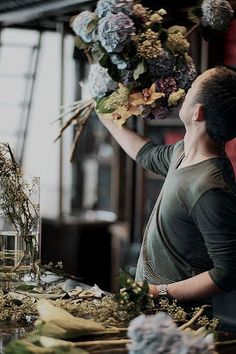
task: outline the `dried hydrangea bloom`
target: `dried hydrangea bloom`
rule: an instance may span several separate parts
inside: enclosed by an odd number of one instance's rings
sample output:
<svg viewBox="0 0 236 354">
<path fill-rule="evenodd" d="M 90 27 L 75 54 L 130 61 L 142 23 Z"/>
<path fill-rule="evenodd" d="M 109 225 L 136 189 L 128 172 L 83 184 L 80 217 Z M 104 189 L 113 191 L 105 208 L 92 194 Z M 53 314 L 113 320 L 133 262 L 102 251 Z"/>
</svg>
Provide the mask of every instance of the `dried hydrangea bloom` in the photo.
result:
<svg viewBox="0 0 236 354">
<path fill-rule="evenodd" d="M 176 91 L 177 92 L 172 92 L 169 96 L 168 101 L 168 105 L 171 106 L 175 106 L 179 103 L 180 99 L 184 98 L 185 94 L 185 91 L 181 88 Z"/>
<path fill-rule="evenodd" d="M 96 63 L 91 65 L 89 74 L 88 79 L 88 89 L 92 97 L 97 99 L 105 96 L 107 92 L 116 90 L 117 88 L 117 83 L 109 76 L 107 68 L 103 68 L 103 67 Z"/>
<path fill-rule="evenodd" d="M 127 67 L 128 63 L 128 61 L 124 60 L 120 55 L 116 54 L 111 54 L 110 57 L 111 62 L 116 65 L 118 69 L 125 69 Z"/>
<path fill-rule="evenodd" d="M 176 91 L 177 91 L 177 85 L 174 77 L 165 77 L 167 78 L 160 79 L 156 81 L 157 89 L 159 92 L 163 92 L 168 96 L 172 93 Z"/>
<path fill-rule="evenodd" d="M 146 22 L 150 20 L 149 19 L 150 10 L 142 5 L 143 4 L 138 3 L 133 6 L 133 12 L 134 16 L 139 17 L 144 24 Z"/>
<path fill-rule="evenodd" d="M 157 58 L 162 55 L 163 49 L 161 42 L 161 40 L 159 40 L 159 34 L 155 32 L 150 29 L 149 28 L 146 32 L 141 34 L 139 40 L 138 50 L 138 54 L 143 57 L 148 59 Z"/>
<path fill-rule="evenodd" d="M 208 26 L 215 30 L 222 30 L 226 29 L 230 20 L 233 16 L 234 12 L 229 2 L 225 0 L 204 0 L 201 6 L 202 12 L 202 16 L 201 21 L 203 26 Z"/>
<path fill-rule="evenodd" d="M 184 53 L 188 51 L 190 45 L 189 43 L 182 34 L 183 33 L 178 32 L 176 33 L 172 33 L 168 35 L 167 44 L 166 42 L 167 47 L 173 54 L 177 54 L 180 53 L 180 54 Z"/>
<path fill-rule="evenodd" d="M 162 312 L 161 312 L 153 316 L 149 316 L 141 315 L 131 321 L 128 330 L 128 335 L 132 340 L 132 344 L 128 345 L 129 354 L 160 354 L 164 353 L 173 354 L 179 353 L 198 354 L 211 354 L 215 353 L 213 348 L 213 337 L 208 341 L 203 337 L 200 336 L 196 337 L 186 333 L 180 330 L 168 315 Z"/>
<path fill-rule="evenodd" d="M 175 58 L 170 51 L 166 50 L 162 47 L 161 50 L 159 50 L 157 58 L 152 58 L 147 60 L 148 69 L 152 79 L 157 80 L 155 79 L 165 77 L 169 76 L 172 76 L 175 63 Z"/>
<path fill-rule="evenodd" d="M 110 53 L 111 52 L 121 52 L 126 44 L 131 40 L 131 35 L 135 34 L 135 30 L 133 21 L 129 17 L 123 13 L 114 14 L 108 15 L 99 20 L 98 29 L 98 39 L 100 40 L 101 44 L 106 51 Z"/>
<path fill-rule="evenodd" d="M 93 29 L 92 31 L 88 31 L 88 26 L 91 22 L 92 21 L 96 19 L 96 15 L 93 13 L 89 11 L 83 11 L 77 16 L 73 19 L 72 26 L 73 31 L 81 38 L 84 42 L 89 43 L 94 40 L 94 36 L 95 36 Z"/>
<path fill-rule="evenodd" d="M 195 66 L 190 56 L 187 56 L 187 61 L 186 63 L 179 59 L 179 61 L 177 58 L 175 74 L 175 78 L 177 82 L 179 88 L 181 88 L 185 90 L 188 90 L 193 82 L 197 75 Z"/>
<path fill-rule="evenodd" d="M 99 0 L 97 3 L 96 9 L 95 11 L 98 17 L 101 18 L 111 14 L 115 14 L 119 12 L 122 12 L 128 15 L 132 15 L 133 11 L 133 0 Z"/>
</svg>

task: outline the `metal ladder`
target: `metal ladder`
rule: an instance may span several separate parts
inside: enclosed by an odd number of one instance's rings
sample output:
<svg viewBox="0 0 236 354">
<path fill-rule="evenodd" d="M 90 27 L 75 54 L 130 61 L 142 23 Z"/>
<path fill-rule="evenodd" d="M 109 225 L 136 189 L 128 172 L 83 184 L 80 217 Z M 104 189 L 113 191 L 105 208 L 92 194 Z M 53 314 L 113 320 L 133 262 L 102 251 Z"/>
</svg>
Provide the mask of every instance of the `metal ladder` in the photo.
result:
<svg viewBox="0 0 236 354">
<path fill-rule="evenodd" d="M 0 73 L 0 78 L 15 80 L 13 79 L 20 79 L 18 78 L 25 80 L 24 85 L 24 89 L 22 93 L 22 97 L 17 104 L 12 101 L 7 105 L 12 106 L 16 106 L 20 108 L 19 121 L 18 128 L 15 133 L 16 137 L 16 145 L 14 148 L 17 161 L 21 167 L 23 163 L 27 137 L 29 131 L 30 117 L 32 105 L 33 96 L 38 65 L 41 43 L 42 33 L 38 32 L 36 43 L 32 45 L 13 43 L 2 43 L 0 39 L 0 51 L 2 47 L 21 48 L 27 48 L 29 51 L 29 58 L 27 70 L 26 74 L 20 74 Z M 0 98 L 0 107 L 6 103 L 1 102 L 1 96 Z M 0 58 L 0 66 L 1 64 L 1 56 Z"/>
</svg>

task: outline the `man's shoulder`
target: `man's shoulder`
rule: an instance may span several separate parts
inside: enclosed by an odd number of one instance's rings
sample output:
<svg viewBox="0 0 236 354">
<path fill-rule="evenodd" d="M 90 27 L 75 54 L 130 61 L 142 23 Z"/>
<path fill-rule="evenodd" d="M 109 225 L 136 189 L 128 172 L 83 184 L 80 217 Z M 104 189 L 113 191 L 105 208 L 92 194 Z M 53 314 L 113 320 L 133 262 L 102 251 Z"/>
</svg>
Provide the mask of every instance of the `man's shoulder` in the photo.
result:
<svg viewBox="0 0 236 354">
<path fill-rule="evenodd" d="M 182 187 L 179 191 L 179 196 L 182 201 L 190 212 L 199 199 L 206 193 L 211 190 L 216 189 L 227 191 L 230 193 L 235 194 L 236 187 L 233 179 L 225 178 L 225 168 L 228 164 L 227 159 L 209 159 L 200 164 L 193 170 L 188 170 L 183 178 L 184 183 Z"/>
</svg>

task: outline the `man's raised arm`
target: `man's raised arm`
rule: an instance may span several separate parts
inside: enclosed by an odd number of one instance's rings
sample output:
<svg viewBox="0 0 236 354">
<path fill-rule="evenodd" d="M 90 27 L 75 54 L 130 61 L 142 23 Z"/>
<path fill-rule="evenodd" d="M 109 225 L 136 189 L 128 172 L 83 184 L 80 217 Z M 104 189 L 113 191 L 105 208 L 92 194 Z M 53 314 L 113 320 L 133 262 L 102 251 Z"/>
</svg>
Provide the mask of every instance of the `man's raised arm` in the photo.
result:
<svg viewBox="0 0 236 354">
<path fill-rule="evenodd" d="M 100 113 L 98 116 L 101 122 L 107 129 L 118 143 L 121 147 L 131 158 L 135 160 L 138 152 L 138 151 L 150 140 L 146 138 L 139 135 L 133 131 L 127 128 L 122 126 L 121 128 L 117 126 L 114 122 L 108 119 L 105 118 L 104 119 Z"/>
</svg>

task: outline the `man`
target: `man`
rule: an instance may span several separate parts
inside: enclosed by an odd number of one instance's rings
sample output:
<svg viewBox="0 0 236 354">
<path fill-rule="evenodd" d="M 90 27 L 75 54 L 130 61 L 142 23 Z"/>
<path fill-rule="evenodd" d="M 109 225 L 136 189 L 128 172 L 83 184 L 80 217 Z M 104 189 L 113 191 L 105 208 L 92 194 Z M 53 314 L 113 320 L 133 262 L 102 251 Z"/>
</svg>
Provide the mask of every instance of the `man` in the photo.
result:
<svg viewBox="0 0 236 354">
<path fill-rule="evenodd" d="M 134 159 L 145 168 L 167 177 L 146 228 L 137 268 L 136 280 L 140 282 L 147 280 L 149 284 L 150 293 L 157 297 L 162 294 L 186 302 L 207 299 L 223 291 L 230 291 L 236 289 L 236 190 L 235 179 L 232 167 L 224 152 L 224 143 L 236 136 L 236 73 L 228 68 L 220 67 L 208 70 L 202 74 L 194 81 L 185 98 L 179 114 L 186 128 L 184 140 L 174 145 L 158 146 L 124 127 L 120 129 L 111 121 L 99 118 L 130 157 Z"/>
</svg>

